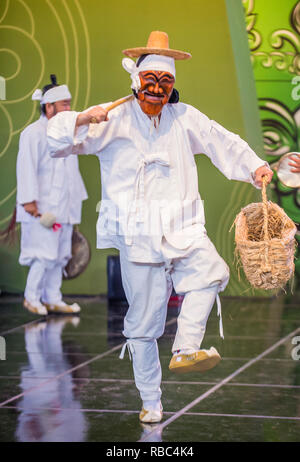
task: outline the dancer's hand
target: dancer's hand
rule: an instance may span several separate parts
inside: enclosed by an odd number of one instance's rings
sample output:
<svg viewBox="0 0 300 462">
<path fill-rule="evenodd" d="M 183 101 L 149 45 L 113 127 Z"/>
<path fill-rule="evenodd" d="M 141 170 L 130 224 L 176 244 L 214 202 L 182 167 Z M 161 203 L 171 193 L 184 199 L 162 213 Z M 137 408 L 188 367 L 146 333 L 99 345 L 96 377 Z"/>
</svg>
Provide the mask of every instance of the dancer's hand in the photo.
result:
<svg viewBox="0 0 300 462">
<path fill-rule="evenodd" d="M 287 157 L 293 162 L 289 162 L 289 165 L 294 168 L 291 168 L 290 170 L 291 172 L 296 173 L 300 173 L 300 156 L 298 153 L 294 153 Z"/>
<path fill-rule="evenodd" d="M 263 177 L 266 177 L 267 179 L 267 184 L 269 184 L 271 182 L 273 174 L 273 172 L 268 166 L 264 165 L 264 166 L 258 168 L 255 172 L 254 177 L 255 183 L 258 187 L 262 187 L 262 181 Z"/>
<path fill-rule="evenodd" d="M 108 113 L 105 109 L 100 106 L 95 106 L 95 107 L 86 112 L 83 112 L 78 115 L 76 122 L 76 126 L 84 125 L 92 123 L 96 123 L 98 124 L 104 121 L 108 121 Z"/>
<path fill-rule="evenodd" d="M 33 202 L 23 204 L 23 206 L 26 212 L 30 214 L 35 217 L 39 216 L 40 214 L 38 210 L 37 204 L 36 201 L 31 201 Z"/>
</svg>

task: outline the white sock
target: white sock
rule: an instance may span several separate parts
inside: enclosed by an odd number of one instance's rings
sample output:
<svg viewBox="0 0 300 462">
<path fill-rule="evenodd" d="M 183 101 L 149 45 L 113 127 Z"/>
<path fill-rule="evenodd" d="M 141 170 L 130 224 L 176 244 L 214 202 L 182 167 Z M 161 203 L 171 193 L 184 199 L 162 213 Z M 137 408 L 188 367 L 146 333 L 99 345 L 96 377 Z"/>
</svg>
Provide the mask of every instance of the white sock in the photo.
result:
<svg viewBox="0 0 300 462">
<path fill-rule="evenodd" d="M 181 350 L 177 350 L 173 352 L 174 355 L 183 354 L 191 354 L 196 352 L 197 351 L 199 350 L 191 349 L 179 349 Z"/>
<path fill-rule="evenodd" d="M 145 410 L 149 410 L 160 411 L 161 409 L 161 401 L 159 400 L 150 400 L 148 401 L 143 401 L 143 407 Z"/>
</svg>

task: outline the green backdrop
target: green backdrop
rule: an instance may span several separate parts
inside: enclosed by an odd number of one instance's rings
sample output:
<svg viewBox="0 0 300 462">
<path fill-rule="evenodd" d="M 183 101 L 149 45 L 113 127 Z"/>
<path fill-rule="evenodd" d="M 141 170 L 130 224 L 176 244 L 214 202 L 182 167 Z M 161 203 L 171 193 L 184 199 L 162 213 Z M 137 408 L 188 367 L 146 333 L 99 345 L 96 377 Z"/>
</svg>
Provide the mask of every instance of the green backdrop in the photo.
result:
<svg viewBox="0 0 300 462">
<path fill-rule="evenodd" d="M 259 155 L 264 156 L 256 92 L 249 52 L 244 11 L 240 0 L 179 0 L 142 3 L 136 0 L 112 0 L 108 2 L 101 0 L 1 0 L 0 5 L 0 74 L 6 79 L 6 99 L 0 103 L 0 164 L 1 172 L 0 195 L 0 227 L 4 228 L 8 224 L 15 202 L 16 185 L 15 168 L 20 132 L 39 116 L 37 104 L 30 101 L 33 91 L 48 83 L 50 73 L 57 74 L 59 83 L 67 83 L 73 95 L 72 109 L 81 110 L 90 105 L 113 100 L 130 93 L 130 78 L 121 65 L 123 48 L 145 45 L 151 30 L 162 30 L 168 32 L 171 48 L 186 50 L 192 53 L 193 59 L 186 62 L 178 62 L 176 87 L 180 93 L 181 101 L 191 104 L 246 140 Z M 233 261 L 234 243 L 234 232 L 228 232 L 240 208 L 251 202 L 260 200 L 259 192 L 247 184 L 228 180 L 218 171 L 205 156 L 197 156 L 200 194 L 204 200 L 208 233 L 218 250 L 231 268 L 231 281 L 225 293 L 229 295 L 249 294 L 249 285 L 243 278 L 239 280 Z M 85 273 L 75 280 L 63 283 L 63 293 L 84 294 L 106 293 L 106 256 L 117 251 L 100 251 L 95 249 L 96 206 L 100 198 L 100 180 L 98 160 L 95 156 L 80 156 L 80 168 L 90 197 L 84 204 L 81 231 L 88 237 L 93 251 L 91 263 Z M 24 289 L 27 269 L 18 264 L 19 247 L 9 248 L 2 242 L 0 249 L 0 288 L 4 291 L 18 292 Z"/>
</svg>

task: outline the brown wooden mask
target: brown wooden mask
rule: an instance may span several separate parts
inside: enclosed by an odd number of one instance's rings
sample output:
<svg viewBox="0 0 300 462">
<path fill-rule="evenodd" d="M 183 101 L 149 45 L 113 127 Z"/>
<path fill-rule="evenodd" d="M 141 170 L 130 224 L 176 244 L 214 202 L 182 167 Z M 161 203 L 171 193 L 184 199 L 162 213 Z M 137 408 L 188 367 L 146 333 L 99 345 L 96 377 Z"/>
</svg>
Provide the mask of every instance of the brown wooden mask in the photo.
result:
<svg viewBox="0 0 300 462">
<path fill-rule="evenodd" d="M 153 71 L 149 70 L 140 72 L 139 75 L 141 83 L 141 87 L 137 94 L 139 103 L 142 110 L 147 116 L 154 117 L 158 116 L 161 112 L 164 105 L 168 102 L 173 90 L 175 80 L 173 75 L 168 72 L 158 71 Z"/>
</svg>

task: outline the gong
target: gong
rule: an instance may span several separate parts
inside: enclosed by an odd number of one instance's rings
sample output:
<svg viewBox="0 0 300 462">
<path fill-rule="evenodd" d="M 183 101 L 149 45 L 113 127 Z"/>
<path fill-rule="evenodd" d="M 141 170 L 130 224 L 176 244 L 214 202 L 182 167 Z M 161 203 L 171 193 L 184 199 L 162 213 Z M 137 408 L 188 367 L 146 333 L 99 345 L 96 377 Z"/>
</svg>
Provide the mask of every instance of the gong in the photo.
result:
<svg viewBox="0 0 300 462">
<path fill-rule="evenodd" d="M 277 170 L 277 174 L 280 181 L 286 186 L 293 188 L 299 188 L 300 186 L 300 173 L 291 172 L 291 168 L 293 168 L 288 164 L 292 160 L 288 157 L 291 155 L 299 155 L 300 154 L 291 152 L 282 156 L 278 163 Z"/>
<path fill-rule="evenodd" d="M 63 271 L 63 279 L 66 280 L 73 279 L 77 277 L 84 272 L 90 261 L 91 257 L 91 252 L 89 243 L 85 236 L 76 228 L 74 227 L 72 237 L 72 256 Z"/>
</svg>

